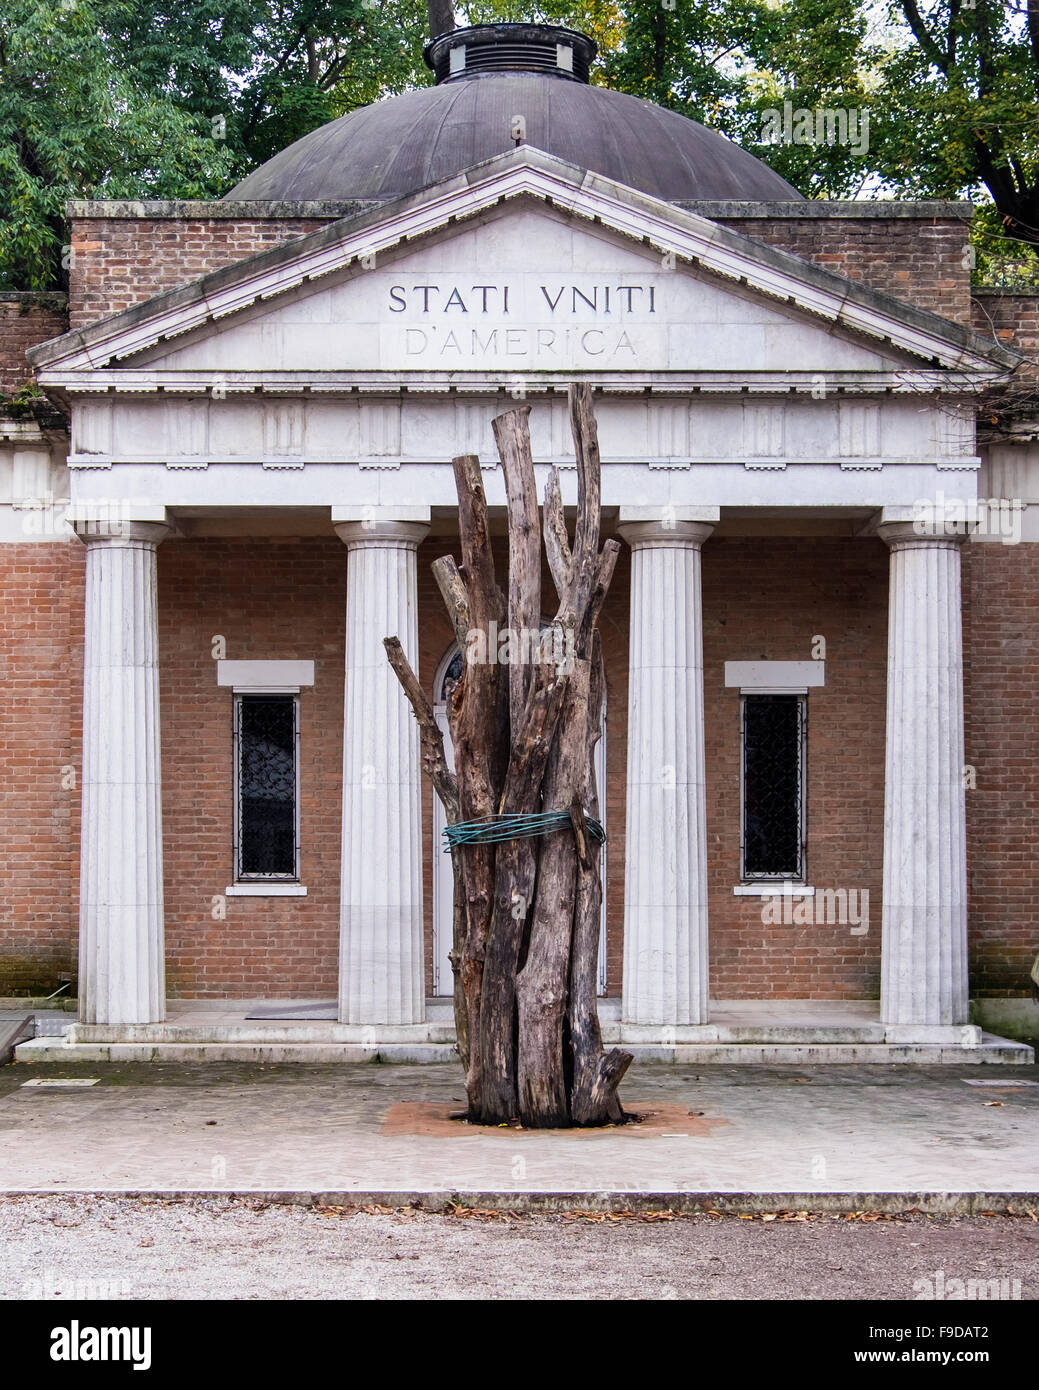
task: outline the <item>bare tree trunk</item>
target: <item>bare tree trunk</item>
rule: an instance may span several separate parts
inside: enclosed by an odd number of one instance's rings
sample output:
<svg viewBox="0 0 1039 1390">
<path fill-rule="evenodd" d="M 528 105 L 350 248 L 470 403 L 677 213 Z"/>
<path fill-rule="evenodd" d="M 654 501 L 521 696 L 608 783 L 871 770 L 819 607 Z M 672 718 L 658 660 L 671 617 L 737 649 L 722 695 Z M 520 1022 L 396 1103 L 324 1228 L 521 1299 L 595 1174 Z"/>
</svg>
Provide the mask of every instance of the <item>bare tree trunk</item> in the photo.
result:
<svg viewBox="0 0 1039 1390">
<path fill-rule="evenodd" d="M 398 637 L 383 639 L 389 661 L 411 705 L 419 726 L 423 770 L 444 807 L 448 823 L 455 823 L 460 819 L 457 782 L 447 763 L 442 732 L 435 720 L 432 707 L 405 655 Z M 465 882 L 460 858 L 453 855 L 453 929 L 451 959 L 453 974 L 453 998 L 457 1045 L 464 1069 L 469 1071 L 469 1027 L 467 1003 L 461 977 L 460 962 L 465 940 Z"/>
<path fill-rule="evenodd" d="M 606 1123 L 624 1118 L 616 1091 L 632 1058 L 618 1049 L 604 1055 L 595 1002 L 601 895 L 599 845 L 586 824 L 597 812 L 593 765 L 605 690 L 597 625 L 620 548 L 612 539 L 600 549 L 600 467 L 590 387 L 570 388 L 570 410 L 578 472 L 578 505 L 574 541 L 570 544 L 556 471 L 550 473 L 544 508 L 544 546 L 559 601 L 548 644 L 541 641 L 541 544 L 527 406 L 507 412 L 493 422 L 505 478 L 509 520 L 508 601 L 497 584 L 480 465 L 473 455 L 454 459 L 463 565 L 445 556 L 432 567 L 465 656 L 462 674 L 447 702 L 457 772 L 450 774 L 431 708 L 395 639 L 387 639 L 387 653 L 420 724 L 424 769 L 445 808 L 449 826 L 477 821 L 477 838 L 453 848 L 455 1011 L 471 1119 L 486 1124 L 520 1120 L 535 1127 Z M 496 816 L 536 817 L 553 811 L 569 817 L 563 827 L 522 836 L 501 832 Z M 493 635 L 507 627 L 508 656 L 501 661 Z"/>
<path fill-rule="evenodd" d="M 622 1120 L 623 1114 L 616 1091 L 632 1059 L 630 1054 L 615 1049 L 604 1056 L 596 1003 L 599 940 L 602 908 L 601 845 L 588 834 L 583 813 L 575 806 L 573 814 L 578 867 L 569 1000 L 569 1029 L 572 1060 L 571 1119 L 575 1126 Z M 587 752 L 584 767 L 585 784 L 583 802 L 594 818 L 600 818 L 594 771 L 594 749 L 600 738 L 605 686 L 599 635 L 596 631 L 591 667 L 591 691 L 588 703 Z"/>
<path fill-rule="evenodd" d="M 453 0 L 427 0 L 427 7 L 430 37 L 435 38 L 445 33 L 453 31 L 456 26 Z"/>
<path fill-rule="evenodd" d="M 538 868 L 537 892 L 526 962 L 518 978 L 520 1111 L 526 1122 L 544 1127 L 563 1126 L 569 1121 L 563 1031 L 568 996 L 573 920 L 576 890 L 576 854 L 574 833 L 568 827 L 543 839 Z M 545 777 L 543 810 L 569 810 L 579 785 L 583 787 L 582 764 L 586 754 L 588 663 L 579 661 L 571 675 L 555 748 Z"/>
</svg>

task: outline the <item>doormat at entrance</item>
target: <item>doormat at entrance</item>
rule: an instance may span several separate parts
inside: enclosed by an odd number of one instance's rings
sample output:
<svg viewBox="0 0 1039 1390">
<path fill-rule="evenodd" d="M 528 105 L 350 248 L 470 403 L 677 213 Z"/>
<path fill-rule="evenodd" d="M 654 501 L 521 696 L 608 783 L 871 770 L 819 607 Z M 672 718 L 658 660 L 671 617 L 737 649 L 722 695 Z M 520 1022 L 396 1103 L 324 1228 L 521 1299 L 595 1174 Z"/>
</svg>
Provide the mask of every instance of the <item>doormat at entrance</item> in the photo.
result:
<svg viewBox="0 0 1039 1390">
<path fill-rule="evenodd" d="M 246 1015 L 246 1020 L 283 1021 L 293 1020 L 314 1021 L 338 1021 L 337 1003 L 333 1000 L 294 1004 L 280 1004 L 260 1005 L 252 1012 Z"/>
</svg>

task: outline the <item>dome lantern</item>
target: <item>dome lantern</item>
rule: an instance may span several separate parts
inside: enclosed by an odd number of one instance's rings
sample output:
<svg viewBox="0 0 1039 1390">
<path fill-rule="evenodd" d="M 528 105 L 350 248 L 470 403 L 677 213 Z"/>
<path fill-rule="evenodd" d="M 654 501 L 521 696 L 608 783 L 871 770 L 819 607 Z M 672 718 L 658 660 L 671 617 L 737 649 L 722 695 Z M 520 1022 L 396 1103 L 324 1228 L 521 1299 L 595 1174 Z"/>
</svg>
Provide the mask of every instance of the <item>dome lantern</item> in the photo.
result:
<svg viewBox="0 0 1039 1390">
<path fill-rule="evenodd" d="M 585 34 L 561 26 L 527 23 L 498 23 L 466 27 L 438 36 L 425 46 L 423 54 L 426 63 L 434 72 L 437 84 L 466 80 L 492 73 L 530 73 L 588 84 L 591 63 L 597 54 L 597 44 Z"/>
</svg>

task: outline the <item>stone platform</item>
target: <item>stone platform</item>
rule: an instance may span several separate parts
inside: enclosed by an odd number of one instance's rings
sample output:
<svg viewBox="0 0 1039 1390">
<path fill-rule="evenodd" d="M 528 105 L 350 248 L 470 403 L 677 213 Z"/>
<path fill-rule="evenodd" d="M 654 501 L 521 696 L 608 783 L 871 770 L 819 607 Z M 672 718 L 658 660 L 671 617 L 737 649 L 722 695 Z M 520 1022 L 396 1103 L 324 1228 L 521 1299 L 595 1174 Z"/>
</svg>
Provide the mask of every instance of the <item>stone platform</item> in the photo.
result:
<svg viewBox="0 0 1039 1390">
<path fill-rule="evenodd" d="M 57 1192 L 265 1194 L 268 1200 L 381 1205 L 553 1207 L 798 1210 L 1030 1211 L 1039 1220 L 1039 1068 L 843 1067 L 668 1066 L 636 1061 L 621 1086 L 621 1102 L 639 1123 L 581 1131 L 472 1126 L 458 1118 L 466 1099 L 458 1060 L 448 1066 L 276 1066 L 170 1063 L 0 1067 L 0 1192 Z"/>
<path fill-rule="evenodd" d="M 604 1038 L 608 1044 L 623 1044 L 640 1061 L 680 1064 L 922 1064 L 1033 1063 L 1032 1047 L 986 1032 L 976 1025 L 929 1029 L 892 1028 L 880 1022 L 875 1001 L 717 1001 L 707 1025 L 669 1028 L 636 1027 L 620 1021 L 620 1000 L 604 999 L 599 1002 Z M 454 1061 L 454 1032 L 450 1000 L 428 1000 L 426 1023 L 412 1026 L 361 1026 L 296 1018 L 251 1020 L 246 1016 L 260 1008 L 269 1012 L 275 1001 L 170 1001 L 166 1023 L 115 1027 L 70 1022 L 65 1031 L 24 1041 L 15 1052 L 19 1062 L 184 1062 L 345 1063 L 368 1062 L 433 1063 Z M 329 1001 L 280 1001 L 288 1011 L 310 1002 L 317 1009 Z"/>
</svg>

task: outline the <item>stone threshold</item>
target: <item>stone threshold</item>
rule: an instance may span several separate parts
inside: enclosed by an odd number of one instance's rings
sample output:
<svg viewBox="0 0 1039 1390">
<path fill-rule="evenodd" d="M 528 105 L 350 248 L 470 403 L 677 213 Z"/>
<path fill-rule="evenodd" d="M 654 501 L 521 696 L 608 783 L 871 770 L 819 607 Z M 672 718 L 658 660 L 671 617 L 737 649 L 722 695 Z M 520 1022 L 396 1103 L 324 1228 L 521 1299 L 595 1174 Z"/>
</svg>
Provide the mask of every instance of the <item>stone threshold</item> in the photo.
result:
<svg viewBox="0 0 1039 1390">
<path fill-rule="evenodd" d="M 385 1063 L 430 1064 L 456 1061 L 454 1042 L 414 1041 L 335 1042 L 314 1040 L 190 1040 L 79 1042 L 66 1038 L 40 1037 L 20 1044 L 14 1051 L 18 1063 L 102 1063 L 157 1062 L 196 1063 L 237 1062 L 270 1064 Z M 670 1046 L 637 1043 L 625 1044 L 638 1062 L 699 1065 L 936 1064 L 972 1065 L 986 1063 L 1029 1065 L 1035 1060 L 1032 1047 L 984 1033 L 978 1046 L 930 1044 L 848 1043 L 803 1042 L 799 1043 L 687 1043 Z"/>
<path fill-rule="evenodd" d="M 608 998 L 598 1001 L 604 1042 L 629 1049 L 638 1061 L 677 1064 L 734 1064 L 994 1063 L 1032 1064 L 1033 1048 L 970 1024 L 953 1027 L 896 1027 L 881 1023 L 876 1001 L 716 1001 L 706 1025 L 638 1026 L 620 1019 L 620 999 Z M 299 1019 L 256 1020 L 245 1017 L 261 1002 L 272 1008 L 274 1001 L 170 1001 L 167 1022 L 144 1025 L 96 1025 L 74 1022 L 58 1036 L 39 1036 L 17 1046 L 16 1059 L 25 1062 L 251 1061 L 269 1063 L 451 1062 L 457 1057 L 450 1000 L 439 998 L 427 1001 L 426 1022 L 412 1025 L 361 1025 Z M 281 1001 L 287 1007 L 329 1001 Z"/>
</svg>

